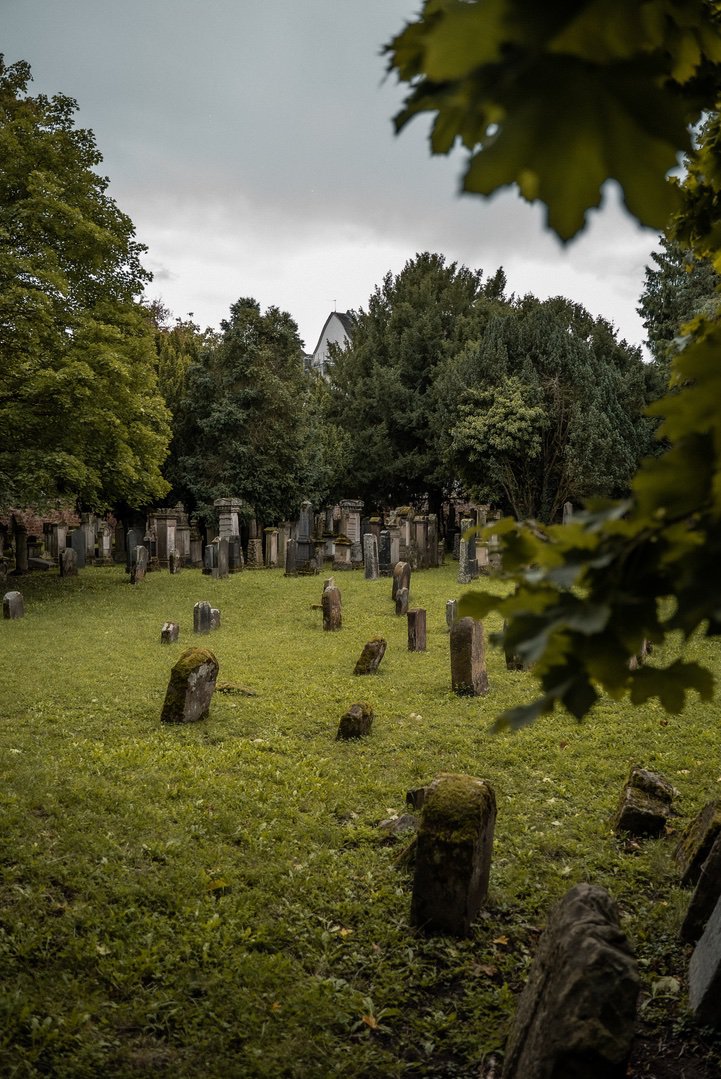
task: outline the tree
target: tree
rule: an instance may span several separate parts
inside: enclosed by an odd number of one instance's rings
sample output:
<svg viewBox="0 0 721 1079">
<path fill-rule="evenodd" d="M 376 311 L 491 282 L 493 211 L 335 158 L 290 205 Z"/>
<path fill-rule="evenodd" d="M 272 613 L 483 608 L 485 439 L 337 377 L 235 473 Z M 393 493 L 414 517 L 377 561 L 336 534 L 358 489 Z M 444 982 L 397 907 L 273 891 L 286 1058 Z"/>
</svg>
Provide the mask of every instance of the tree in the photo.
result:
<svg viewBox="0 0 721 1079">
<path fill-rule="evenodd" d="M 398 127 L 419 111 L 435 111 L 432 149 L 446 153 L 459 138 L 472 152 L 465 188 L 485 194 L 515 181 L 524 196 L 546 202 L 550 227 L 567 240 L 583 225 L 587 208 L 598 204 L 601 184 L 609 177 L 619 180 L 628 209 L 641 223 L 662 229 L 671 211 L 682 208 L 670 234 L 721 269 L 721 118 L 714 110 L 698 146 L 692 146 L 691 130 L 704 109 L 717 110 L 721 87 L 721 35 L 716 5 L 697 0 L 675 5 L 664 0 L 603 0 L 578 6 L 555 0 L 541 7 L 513 0 L 490 4 L 427 0 L 420 16 L 390 44 L 391 64 L 412 88 Z M 667 710 L 680 711 L 691 687 L 707 700 L 713 693 L 712 675 L 700 665 L 677 659 L 667 665 L 630 670 L 628 661 L 646 638 L 659 643 L 671 632 L 721 634 L 721 368 L 721 324 L 701 315 L 688 325 L 684 344 L 672 363 L 672 392 L 649 410 L 662 419 L 658 434 L 669 442 L 667 452 L 643 463 L 632 484 L 632 498 L 622 502 L 590 502 L 585 514 L 569 526 L 530 527 L 506 518 L 495 530 L 503 537 L 505 566 L 515 575 L 515 593 L 503 600 L 480 594 L 465 597 L 460 609 L 481 618 L 494 607 L 511 620 L 506 644 L 535 666 L 543 694 L 532 704 L 511 710 L 500 721 L 518 726 L 561 703 L 579 719 L 587 713 L 603 690 L 615 696 L 627 693 L 636 704 L 656 695 Z M 665 177 L 683 151 L 690 163 L 683 185 L 669 183 Z"/>
<path fill-rule="evenodd" d="M 177 488 L 206 521 L 214 517 L 213 502 L 218 497 L 238 496 L 247 501 L 261 521 L 276 522 L 297 511 L 302 495 L 301 459 L 303 402 L 306 389 L 302 348 L 295 323 L 289 314 L 270 306 L 263 315 L 256 300 L 243 298 L 232 304 L 229 318 L 222 321 L 219 339 L 206 345 L 186 369 L 184 397 L 177 413 L 177 459 L 174 465 Z"/>
<path fill-rule="evenodd" d="M 139 506 L 168 489 L 160 471 L 169 438 L 168 416 L 156 386 L 152 325 L 137 299 L 149 277 L 139 262 L 142 246 L 135 242 L 133 224 L 106 193 L 108 181 L 94 171 L 102 160 L 91 131 L 74 128 L 75 102 L 63 95 L 28 97 L 29 67 L 23 61 L 6 67 L 0 55 L 0 409 L 0 504 L 42 504 L 58 498 L 99 509 L 120 501 Z"/>
<path fill-rule="evenodd" d="M 479 333 L 491 310 L 502 304 L 496 295 L 504 284 L 497 275 L 487 283 L 493 298 L 486 296 L 481 273 L 453 263 L 446 264 L 443 256 L 425 252 L 408 261 L 398 276 L 388 273 L 369 299 L 368 308 L 356 313 L 352 339 L 345 349 L 337 352 L 328 372 L 331 386 L 330 418 L 348 437 L 347 465 L 340 484 L 374 506 L 428 499 L 431 510 L 437 511 L 443 494 L 452 483 L 437 448 L 438 406 L 434 388 L 436 374 L 442 363 Z"/>
</svg>

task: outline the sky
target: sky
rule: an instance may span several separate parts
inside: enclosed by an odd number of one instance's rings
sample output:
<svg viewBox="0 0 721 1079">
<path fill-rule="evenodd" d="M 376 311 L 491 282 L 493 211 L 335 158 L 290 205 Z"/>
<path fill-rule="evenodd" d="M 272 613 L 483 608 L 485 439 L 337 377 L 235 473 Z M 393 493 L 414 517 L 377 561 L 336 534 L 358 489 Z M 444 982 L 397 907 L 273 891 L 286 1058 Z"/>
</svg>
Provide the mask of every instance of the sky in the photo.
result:
<svg viewBox="0 0 721 1079">
<path fill-rule="evenodd" d="M 544 227 L 543 211 L 509 190 L 487 200 L 458 193 L 465 152 L 432 158 L 428 148 L 429 118 L 417 118 L 397 137 L 391 119 L 403 104 L 404 86 L 387 73 L 382 49 L 421 8 L 416 0 L 0 0 L 0 47 L 7 63 L 28 60 L 33 72 L 32 93 L 64 93 L 78 101 L 77 125 L 93 129 L 114 200 L 135 224 L 137 239 L 148 247 L 143 263 L 155 275 L 147 298 L 160 298 L 174 315 L 217 328 L 237 298 L 252 296 L 265 308 L 273 304 L 293 315 L 308 353 L 313 350 L 329 312 L 362 309 L 387 272 L 398 273 L 417 252 L 434 251 L 491 276 L 502 264 L 513 294 L 564 295 L 610 321 L 630 344 L 642 344 L 645 333 L 636 309 L 656 234 L 642 229 L 622 210 L 613 184 L 582 236 L 564 248 Z"/>
</svg>

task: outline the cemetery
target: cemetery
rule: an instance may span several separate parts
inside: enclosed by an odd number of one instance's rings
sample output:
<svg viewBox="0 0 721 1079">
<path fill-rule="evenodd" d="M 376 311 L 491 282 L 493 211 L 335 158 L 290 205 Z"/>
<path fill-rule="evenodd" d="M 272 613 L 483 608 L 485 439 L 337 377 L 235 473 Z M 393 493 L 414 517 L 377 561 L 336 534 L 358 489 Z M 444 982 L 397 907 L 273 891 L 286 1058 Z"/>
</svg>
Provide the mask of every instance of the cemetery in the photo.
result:
<svg viewBox="0 0 721 1079">
<path fill-rule="evenodd" d="M 3 816 L 2 951 L 12 995 L 5 1024 L 5 1053 L 22 1074 L 357 1075 L 532 1076 L 583 1058 L 588 1075 L 673 1075 L 681 1051 L 689 1077 L 712 1075 L 717 1065 L 721 856 L 717 739 L 701 704 L 693 700 L 681 716 L 668 716 L 652 701 L 639 710 L 604 698 L 585 724 L 556 713 L 515 734 L 490 732 L 498 712 L 528 697 L 532 677 L 492 642 L 501 620 L 459 617 L 458 601 L 487 559 L 461 537 L 457 557 L 435 545 L 435 565 L 399 532 L 394 565 L 379 570 L 376 532 L 347 529 L 364 552 L 348 572 L 327 545 L 314 544 L 301 519 L 280 542 L 295 544 L 295 570 L 267 564 L 268 538 L 256 545 L 257 572 L 228 568 L 226 536 L 173 565 L 178 536 L 124 545 L 129 564 L 84 550 L 85 568 L 63 572 L 63 548 L 48 571 L 7 576 L 2 625 L 4 725 L 0 726 Z M 700 638 L 690 650 L 718 669 L 715 651 Z M 483 586 L 500 594 L 510 585 L 494 571 Z"/>
</svg>

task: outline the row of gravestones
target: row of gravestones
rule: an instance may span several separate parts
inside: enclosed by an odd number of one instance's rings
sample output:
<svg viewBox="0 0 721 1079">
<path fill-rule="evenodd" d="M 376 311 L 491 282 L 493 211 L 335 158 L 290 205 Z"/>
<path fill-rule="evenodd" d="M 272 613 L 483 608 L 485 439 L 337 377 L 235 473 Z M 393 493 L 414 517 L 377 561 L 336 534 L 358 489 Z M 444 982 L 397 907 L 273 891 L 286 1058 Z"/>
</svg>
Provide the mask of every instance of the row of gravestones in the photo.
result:
<svg viewBox="0 0 721 1079">
<path fill-rule="evenodd" d="M 506 1048 L 503 1079 L 540 1079 L 544 1076 L 578 1075 L 594 1079 L 624 1075 L 634 1033 L 639 981 L 637 967 L 619 923 L 615 905 L 605 889 L 586 883 L 573 887 L 551 913 L 537 951 Z M 473 776 L 442 773 L 427 787 L 409 793 L 422 812 L 414 844 L 415 861 L 410 912 L 412 925 L 425 932 L 465 937 L 487 898 L 496 816 L 496 796 L 490 783 Z M 218 661 L 209 649 L 195 648 L 187 650 L 173 667 L 161 715 L 162 723 L 185 723 L 207 718 L 219 671 Z M 357 738 L 370 732 L 374 715 L 367 704 L 357 703 L 341 718 L 337 739 Z"/>
</svg>

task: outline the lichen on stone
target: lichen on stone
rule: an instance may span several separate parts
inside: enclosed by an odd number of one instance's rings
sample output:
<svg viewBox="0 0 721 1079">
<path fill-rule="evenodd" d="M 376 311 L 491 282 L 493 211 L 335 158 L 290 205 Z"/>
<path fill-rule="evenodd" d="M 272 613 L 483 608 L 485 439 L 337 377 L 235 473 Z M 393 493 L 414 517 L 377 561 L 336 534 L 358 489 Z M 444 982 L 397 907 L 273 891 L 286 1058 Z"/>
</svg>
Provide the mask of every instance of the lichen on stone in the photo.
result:
<svg viewBox="0 0 721 1079">
<path fill-rule="evenodd" d="M 451 842 L 470 842 L 478 838 L 480 823 L 491 813 L 495 813 L 495 796 L 492 788 L 481 779 L 463 774 L 443 773 L 432 782 L 426 795 L 422 811 L 422 829 L 435 832 L 439 837 Z"/>
</svg>

